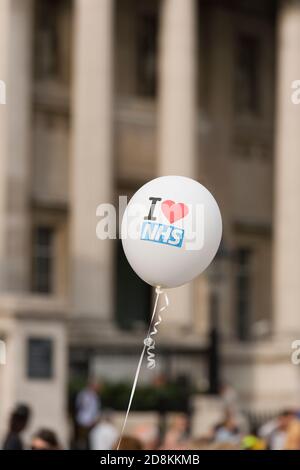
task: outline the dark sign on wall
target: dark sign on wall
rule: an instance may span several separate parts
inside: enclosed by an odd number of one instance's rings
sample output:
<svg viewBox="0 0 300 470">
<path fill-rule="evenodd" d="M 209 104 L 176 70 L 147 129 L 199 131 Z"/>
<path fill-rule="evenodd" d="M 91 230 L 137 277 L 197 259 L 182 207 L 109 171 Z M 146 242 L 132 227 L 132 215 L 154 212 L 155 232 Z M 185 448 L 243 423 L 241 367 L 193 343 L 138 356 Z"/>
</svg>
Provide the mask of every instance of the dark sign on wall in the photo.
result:
<svg viewBox="0 0 300 470">
<path fill-rule="evenodd" d="M 51 379 L 53 376 L 53 340 L 49 338 L 44 338 L 32 337 L 28 338 L 27 349 L 27 377 L 31 379 Z"/>
</svg>

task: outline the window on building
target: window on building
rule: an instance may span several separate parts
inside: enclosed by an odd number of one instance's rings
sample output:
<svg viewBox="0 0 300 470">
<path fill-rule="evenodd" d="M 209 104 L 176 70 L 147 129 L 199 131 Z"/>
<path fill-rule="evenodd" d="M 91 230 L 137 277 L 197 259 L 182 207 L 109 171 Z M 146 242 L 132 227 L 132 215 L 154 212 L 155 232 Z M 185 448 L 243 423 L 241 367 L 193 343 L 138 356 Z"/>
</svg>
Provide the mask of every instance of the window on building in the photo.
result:
<svg viewBox="0 0 300 470">
<path fill-rule="evenodd" d="M 251 321 L 251 313 L 252 281 L 251 277 L 252 277 L 251 267 L 252 253 L 249 248 L 241 248 L 237 250 L 236 263 L 236 297 L 237 329 L 237 336 L 242 341 L 246 341 L 250 339 Z"/>
<path fill-rule="evenodd" d="M 234 81 L 235 110 L 238 115 L 253 116 L 259 114 L 260 110 L 260 40 L 255 36 L 244 34 L 238 35 L 235 62 L 235 83 Z"/>
<path fill-rule="evenodd" d="M 145 11 L 140 11 L 138 19 L 137 42 L 137 91 L 138 95 L 151 98 L 155 96 L 157 88 L 157 46 L 158 24 L 158 15 L 156 11 L 147 10 Z"/>
<path fill-rule="evenodd" d="M 35 23 L 35 34 L 34 38 L 35 50 L 35 75 L 38 80 L 54 80 L 60 82 L 68 82 L 70 77 L 70 59 L 71 37 L 71 4 L 70 0 L 44 0 L 36 2 Z"/>
<path fill-rule="evenodd" d="M 34 229 L 33 238 L 33 259 L 32 285 L 32 289 L 34 292 L 45 293 L 51 293 L 53 290 L 53 275 L 54 253 L 54 231 L 53 227 L 43 226 L 39 226 Z"/>
</svg>

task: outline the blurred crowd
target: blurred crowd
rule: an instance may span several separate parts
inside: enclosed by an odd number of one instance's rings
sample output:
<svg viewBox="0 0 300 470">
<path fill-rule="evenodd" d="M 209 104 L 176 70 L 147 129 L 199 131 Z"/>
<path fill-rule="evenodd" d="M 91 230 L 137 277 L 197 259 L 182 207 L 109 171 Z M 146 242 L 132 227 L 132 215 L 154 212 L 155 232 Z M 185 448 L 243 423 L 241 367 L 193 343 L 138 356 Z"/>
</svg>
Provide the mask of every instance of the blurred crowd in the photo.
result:
<svg viewBox="0 0 300 470">
<path fill-rule="evenodd" d="M 249 450 L 300 450 L 300 411 L 292 409 L 284 410 L 274 417 L 261 424 L 255 429 L 249 425 L 245 415 L 239 411 L 232 390 L 228 389 L 221 394 L 223 402 L 223 417 L 203 434 L 192 438 L 190 430 L 190 418 L 187 414 L 181 413 L 176 414 L 171 421 L 166 424 L 165 418 L 158 426 L 147 423 L 138 426 L 129 434 L 125 434 L 120 441 L 119 429 L 115 424 L 113 411 L 102 409 L 101 404 L 101 388 L 99 384 L 91 381 L 87 386 L 78 393 L 75 400 L 73 420 L 73 437 L 68 447 L 62 445 L 54 431 L 45 427 L 36 431 L 27 443 L 24 435 L 31 419 L 32 411 L 26 404 L 17 404 L 10 415 L 5 437 L 1 445 L 3 450 L 62 450 L 67 448 L 85 450 L 113 450 L 118 448 L 122 450 Z"/>
</svg>

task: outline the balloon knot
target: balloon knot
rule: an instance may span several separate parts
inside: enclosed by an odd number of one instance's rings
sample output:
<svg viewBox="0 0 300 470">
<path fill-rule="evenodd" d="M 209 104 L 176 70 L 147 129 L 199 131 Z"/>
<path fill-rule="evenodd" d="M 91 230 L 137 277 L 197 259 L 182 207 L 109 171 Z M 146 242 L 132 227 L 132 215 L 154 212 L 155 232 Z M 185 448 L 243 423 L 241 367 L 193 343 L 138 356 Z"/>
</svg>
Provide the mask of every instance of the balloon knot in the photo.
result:
<svg viewBox="0 0 300 470">
<path fill-rule="evenodd" d="M 163 293 L 163 289 L 159 286 L 157 286 L 155 290 L 156 294 L 159 295 Z"/>
</svg>

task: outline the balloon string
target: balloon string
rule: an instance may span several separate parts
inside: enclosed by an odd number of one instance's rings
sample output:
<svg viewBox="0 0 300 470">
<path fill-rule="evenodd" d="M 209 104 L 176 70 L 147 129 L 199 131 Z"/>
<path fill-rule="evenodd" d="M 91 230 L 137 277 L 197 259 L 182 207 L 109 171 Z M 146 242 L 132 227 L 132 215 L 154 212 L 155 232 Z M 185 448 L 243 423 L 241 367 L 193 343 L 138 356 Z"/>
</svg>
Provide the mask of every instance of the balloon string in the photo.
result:
<svg viewBox="0 0 300 470">
<path fill-rule="evenodd" d="M 144 346 L 139 360 L 134 379 L 131 392 L 129 401 L 125 417 L 121 431 L 120 436 L 117 447 L 118 451 L 123 437 L 126 426 L 133 399 L 135 392 L 140 372 L 147 345 L 150 339 L 154 341 L 151 337 L 151 335 L 155 335 L 157 332 L 156 327 L 161 321 L 160 315 L 158 321 L 154 324 L 153 331 L 151 331 L 152 327 L 153 320 L 154 320 L 160 295 L 164 292 L 166 305 L 162 307 L 159 311 L 160 312 L 166 309 L 169 304 L 169 301 L 166 293 L 158 286 L 155 290 L 156 294 L 155 302 L 146 339 L 144 341 Z M 154 364 L 151 368 L 155 367 L 155 360 Z M 149 362 L 149 355 L 148 360 Z"/>
<path fill-rule="evenodd" d="M 164 305 L 159 309 L 157 317 L 157 321 L 155 322 L 151 332 L 151 322 L 150 321 L 150 325 L 146 339 L 144 341 L 144 345 L 146 346 L 147 350 L 147 362 L 148 360 L 147 368 L 150 369 L 154 369 L 156 364 L 154 351 L 155 349 L 155 341 L 153 338 L 158 332 L 157 328 L 162 321 L 162 319 L 160 313 L 161 313 L 168 308 L 169 302 L 167 294 L 161 289 L 157 286 L 156 291 L 157 293 L 162 294 L 163 292 L 165 299 L 165 305 Z"/>
</svg>

